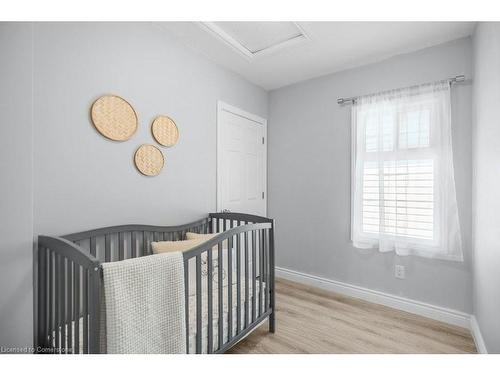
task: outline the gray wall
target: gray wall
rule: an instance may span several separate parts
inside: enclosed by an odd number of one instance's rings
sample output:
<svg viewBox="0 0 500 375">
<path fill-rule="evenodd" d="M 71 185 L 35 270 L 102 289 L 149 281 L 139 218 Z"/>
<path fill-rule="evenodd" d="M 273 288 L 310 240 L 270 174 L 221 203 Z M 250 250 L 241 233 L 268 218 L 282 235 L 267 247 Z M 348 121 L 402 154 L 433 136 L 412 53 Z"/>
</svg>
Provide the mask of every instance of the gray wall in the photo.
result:
<svg viewBox="0 0 500 375">
<path fill-rule="evenodd" d="M 474 312 L 489 353 L 500 353 L 500 232 L 499 228 L 500 218 L 500 68 L 500 23 L 480 23 L 477 28 L 474 40 L 474 54 L 475 58 L 474 111 L 475 116 L 474 127 L 473 158 L 474 182 L 473 189 L 474 211 L 473 215 L 474 229 L 473 233 L 474 263 Z"/>
<path fill-rule="evenodd" d="M 273 91 L 270 96 L 269 141 L 269 214 L 277 220 L 277 266 L 336 280 L 467 312 L 472 311 L 471 254 L 471 84 L 456 85 L 452 91 L 453 133 L 457 194 L 464 243 L 465 263 L 459 263 L 412 257 L 399 257 L 391 253 L 382 254 L 376 251 L 361 251 L 353 248 L 349 240 L 350 222 L 350 109 L 336 104 L 336 98 L 365 94 L 442 79 L 460 74 L 472 76 L 472 42 L 466 38 L 391 59 L 375 64 L 322 77 Z M 394 263 L 407 265 L 406 280 L 394 279 Z"/>
<path fill-rule="evenodd" d="M 32 137 L 32 30 L 31 24 L 9 23 L 0 23 L 0 240 L 0 347 L 29 347 L 32 343 L 32 251 L 33 225 L 32 174 L 33 170 L 32 155 L 33 144 Z"/>
<path fill-rule="evenodd" d="M 264 90 L 217 66 L 180 45 L 165 31 L 150 23 L 44 23 L 35 25 L 35 85 L 34 92 L 35 140 L 35 233 L 63 234 L 80 230 L 124 223 L 177 224 L 197 219 L 216 208 L 216 101 L 220 99 L 266 118 L 268 97 Z M 115 93 L 123 97 L 133 105 L 139 117 L 139 131 L 130 141 L 120 143 L 107 140 L 95 131 L 89 120 L 89 109 L 94 99 L 105 93 Z M 159 114 L 166 114 L 176 120 L 180 131 L 180 142 L 172 149 L 163 149 L 167 164 L 159 176 L 150 178 L 139 175 L 132 162 L 134 151 L 141 143 L 154 143 L 150 133 L 151 120 Z"/>
</svg>

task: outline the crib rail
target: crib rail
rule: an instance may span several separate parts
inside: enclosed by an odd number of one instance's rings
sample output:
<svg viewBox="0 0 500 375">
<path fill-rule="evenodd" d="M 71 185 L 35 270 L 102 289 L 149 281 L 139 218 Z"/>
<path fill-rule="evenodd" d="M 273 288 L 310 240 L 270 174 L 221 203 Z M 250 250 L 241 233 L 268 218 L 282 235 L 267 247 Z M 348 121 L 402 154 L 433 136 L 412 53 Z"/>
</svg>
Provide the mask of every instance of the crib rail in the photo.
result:
<svg viewBox="0 0 500 375">
<path fill-rule="evenodd" d="M 265 319 L 269 317 L 269 330 L 273 333 L 275 328 L 274 265 L 274 221 L 260 216 L 232 213 L 212 213 L 206 218 L 180 226 L 123 225 L 81 232 L 60 237 L 39 236 L 36 270 L 36 299 L 35 344 L 51 353 L 99 353 L 103 351 L 101 344 L 101 304 L 102 262 L 117 261 L 151 254 L 151 241 L 184 240 L 186 232 L 207 233 L 219 233 L 208 241 L 184 253 L 186 297 L 186 347 L 188 353 L 224 353 Z M 195 318 L 195 329 L 191 331 L 189 321 Z M 202 343 L 202 330 L 207 329 L 207 336 Z M 205 328 L 203 319 L 209 323 Z M 233 304 L 236 313 L 233 317 Z"/>
<path fill-rule="evenodd" d="M 210 218 L 205 218 L 194 222 L 177 226 L 128 225 L 115 226 L 86 231 L 63 236 L 63 238 L 73 242 L 78 245 L 90 254 L 102 262 L 116 261 L 148 255 L 152 255 L 151 242 L 158 241 L 175 241 L 184 239 L 186 232 L 209 233 L 211 220 Z"/>
<path fill-rule="evenodd" d="M 181 239 L 187 231 L 195 231 L 199 233 L 205 233 L 210 223 L 210 218 L 204 218 L 187 224 L 175 226 L 164 226 L 142 225 L 135 224 L 106 227 L 92 230 L 75 233 L 63 236 L 63 238 L 73 242 L 80 241 L 95 237 L 117 234 L 117 233 L 136 232 L 142 232 L 155 233 L 158 238 L 161 238 L 171 236 L 172 240 Z"/>
</svg>

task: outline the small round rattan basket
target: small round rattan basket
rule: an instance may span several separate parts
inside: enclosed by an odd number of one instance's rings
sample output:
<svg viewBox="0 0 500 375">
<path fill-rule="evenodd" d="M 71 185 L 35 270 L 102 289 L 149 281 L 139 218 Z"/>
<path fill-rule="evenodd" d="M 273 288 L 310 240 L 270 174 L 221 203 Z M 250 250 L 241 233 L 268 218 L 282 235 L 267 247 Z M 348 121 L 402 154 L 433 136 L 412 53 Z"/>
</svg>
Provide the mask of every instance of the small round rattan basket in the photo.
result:
<svg viewBox="0 0 500 375">
<path fill-rule="evenodd" d="M 160 149 L 153 145 L 143 144 L 136 151 L 134 156 L 134 160 L 136 167 L 141 174 L 148 176 L 154 176 L 158 175 L 161 171 L 164 165 L 164 157 Z"/>
<path fill-rule="evenodd" d="M 159 144 L 167 147 L 171 147 L 175 145 L 179 138 L 179 132 L 176 124 L 170 117 L 166 116 L 158 116 L 153 122 L 151 126 L 151 131 L 154 138 Z"/>
</svg>

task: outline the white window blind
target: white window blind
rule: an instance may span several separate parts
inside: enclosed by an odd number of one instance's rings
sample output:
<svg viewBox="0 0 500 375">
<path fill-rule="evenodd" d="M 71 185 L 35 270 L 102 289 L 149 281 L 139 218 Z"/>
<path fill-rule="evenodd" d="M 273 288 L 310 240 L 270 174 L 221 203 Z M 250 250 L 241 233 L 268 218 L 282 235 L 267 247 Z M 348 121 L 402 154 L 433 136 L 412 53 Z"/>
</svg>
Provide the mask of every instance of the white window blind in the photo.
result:
<svg viewBox="0 0 500 375">
<path fill-rule="evenodd" d="M 462 260 L 461 242 L 455 191 L 451 140 L 450 89 L 448 81 L 415 87 L 362 97 L 357 100 L 352 109 L 353 145 L 352 239 L 354 246 L 361 248 L 377 248 L 381 251 L 395 251 L 402 256 L 410 254 L 456 260 Z"/>
</svg>

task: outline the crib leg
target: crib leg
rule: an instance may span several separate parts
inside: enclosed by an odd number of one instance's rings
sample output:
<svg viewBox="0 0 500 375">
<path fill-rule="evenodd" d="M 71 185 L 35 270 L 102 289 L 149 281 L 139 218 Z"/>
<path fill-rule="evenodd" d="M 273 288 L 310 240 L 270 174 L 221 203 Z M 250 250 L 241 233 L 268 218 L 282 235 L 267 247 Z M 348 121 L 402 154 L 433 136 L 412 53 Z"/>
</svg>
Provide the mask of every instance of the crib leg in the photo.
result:
<svg viewBox="0 0 500 375">
<path fill-rule="evenodd" d="M 274 311 L 270 314 L 269 319 L 269 332 L 271 333 L 275 333 L 275 315 Z"/>
<path fill-rule="evenodd" d="M 269 269 L 270 273 L 269 286 L 270 308 L 273 310 L 269 317 L 269 333 L 275 333 L 275 312 L 276 308 L 275 297 L 276 297 L 275 292 L 275 261 L 274 232 L 275 223 L 272 219 L 272 226 L 269 232 Z"/>
</svg>

